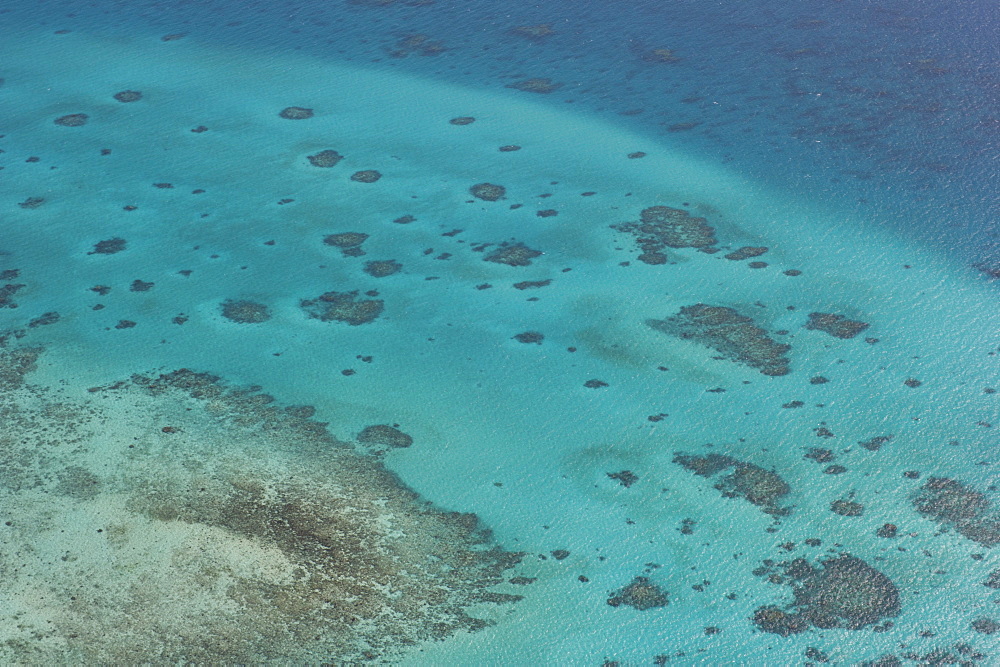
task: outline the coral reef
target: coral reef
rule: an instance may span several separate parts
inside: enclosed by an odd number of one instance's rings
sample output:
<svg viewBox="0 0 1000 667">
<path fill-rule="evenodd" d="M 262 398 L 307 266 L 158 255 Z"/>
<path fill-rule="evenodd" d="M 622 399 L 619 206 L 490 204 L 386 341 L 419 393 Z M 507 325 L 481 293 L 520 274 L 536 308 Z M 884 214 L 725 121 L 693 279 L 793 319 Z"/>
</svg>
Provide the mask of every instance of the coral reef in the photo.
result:
<svg viewBox="0 0 1000 667">
<path fill-rule="evenodd" d="M 776 606 L 764 606 L 756 610 L 753 619 L 754 624 L 763 631 L 785 637 L 803 632 L 809 629 L 809 624 L 800 616 L 786 612 Z"/>
<path fill-rule="evenodd" d="M 331 149 L 325 149 L 313 155 L 306 156 L 308 160 L 314 167 L 327 168 L 332 167 L 339 163 L 344 157 L 336 151 Z"/>
<path fill-rule="evenodd" d="M 677 452 L 673 458 L 673 462 L 700 476 L 709 478 L 732 468 L 730 473 L 721 477 L 714 487 L 726 498 L 742 498 L 759 507 L 764 512 L 773 516 L 787 515 L 791 510 L 781 506 L 782 499 L 791 491 L 790 486 L 775 472 L 725 455 L 713 454 L 698 456 Z"/>
<path fill-rule="evenodd" d="M 6 349 L 0 348 L 0 391 L 9 391 L 23 386 L 25 376 L 36 369 L 36 362 L 40 355 L 44 352 L 44 348 L 36 347 L 31 348 L 23 347 L 22 348 Z"/>
<path fill-rule="evenodd" d="M 957 532 L 968 539 L 988 547 L 1000 544 L 1000 514 L 992 506 L 991 502 L 987 496 L 953 479 L 941 477 L 930 477 L 926 482 L 915 494 L 912 500 L 913 505 L 918 512 L 937 522 L 954 527 Z"/>
<path fill-rule="evenodd" d="M 85 125 L 89 119 L 88 114 L 78 113 L 62 116 L 54 120 L 54 123 L 61 126 L 72 127 L 77 127 Z"/>
<path fill-rule="evenodd" d="M 405 448 L 411 446 L 413 442 L 413 438 L 392 425 L 371 425 L 364 428 L 357 437 L 357 441 L 362 444 L 387 446 L 399 448 Z"/>
<path fill-rule="evenodd" d="M 638 481 L 639 477 L 636 474 L 629 470 L 624 470 L 612 473 L 606 473 L 609 478 L 618 481 L 623 486 L 627 488 Z"/>
<path fill-rule="evenodd" d="M 834 337 L 842 339 L 851 339 L 869 327 L 869 323 L 847 319 L 844 315 L 815 312 L 809 314 L 809 319 L 804 328 L 811 330 L 820 330 Z"/>
<path fill-rule="evenodd" d="M 864 511 L 864 507 L 863 504 L 848 500 L 839 499 L 831 502 L 831 511 L 842 516 L 854 517 L 863 515 Z"/>
<path fill-rule="evenodd" d="M 476 198 L 485 201 L 496 201 L 505 197 L 506 190 L 503 186 L 489 183 L 480 183 L 470 187 L 469 192 Z"/>
<path fill-rule="evenodd" d="M 783 574 L 775 577 L 773 567 L 768 565 L 754 571 L 760 576 L 767 576 L 773 581 L 787 584 L 793 588 L 794 602 L 783 610 L 774 606 L 763 606 L 755 612 L 754 623 L 762 630 L 784 636 L 804 631 L 810 626 L 821 629 L 838 628 L 857 630 L 877 623 L 885 618 L 897 616 L 901 610 L 898 590 L 890 579 L 861 559 L 848 554 L 841 555 L 821 561 L 822 568 L 815 568 L 804 559 L 798 558 L 784 565 Z"/>
<path fill-rule="evenodd" d="M 515 335 L 513 338 L 522 343 L 531 344 L 529 343 L 541 344 L 544 339 L 544 335 L 538 332 L 529 331 Z"/>
<path fill-rule="evenodd" d="M 402 268 L 402 264 L 394 260 L 377 260 L 366 262 L 363 270 L 366 274 L 377 278 L 389 276 L 399 272 Z"/>
<path fill-rule="evenodd" d="M 266 305 L 247 300 L 227 300 L 221 304 L 221 309 L 223 317 L 237 323 L 262 323 L 270 319 L 271 315 Z"/>
<path fill-rule="evenodd" d="M 678 314 L 663 320 L 645 320 L 648 326 L 658 331 L 686 340 L 690 340 L 715 350 L 726 358 L 759 370 L 764 375 L 779 376 L 788 374 L 790 361 L 785 355 L 790 350 L 790 346 L 776 342 L 768 336 L 765 330 L 757 326 L 751 318 L 741 315 L 732 308 L 699 304 L 681 308 Z"/>
<path fill-rule="evenodd" d="M 866 449 L 870 451 L 878 451 L 882 446 L 891 441 L 895 437 L 891 434 L 888 435 L 876 436 L 864 441 L 859 441 L 858 444 Z"/>
<path fill-rule="evenodd" d="M 15 294 L 26 286 L 25 284 L 13 283 L 8 283 L 0 287 L 0 308 L 17 308 L 18 304 L 13 299 Z"/>
<path fill-rule="evenodd" d="M 142 99 L 142 94 L 140 91 L 126 90 L 114 94 L 114 99 L 123 103 L 128 103 L 137 101 Z"/>
<path fill-rule="evenodd" d="M 734 261 L 738 261 L 759 256 L 768 252 L 769 248 L 765 247 L 758 247 L 744 246 L 725 255 L 725 259 Z"/>
<path fill-rule="evenodd" d="M 25 201 L 17 203 L 19 207 L 25 209 L 34 209 L 40 207 L 45 201 L 45 199 L 40 197 L 29 197 Z"/>
<path fill-rule="evenodd" d="M 369 323 L 375 320 L 384 310 L 384 301 L 377 299 L 359 299 L 357 290 L 349 292 L 327 292 L 314 299 L 301 300 L 300 305 L 311 318 L 319 319 L 324 322 L 337 321 L 344 322 L 353 326 Z"/>
<path fill-rule="evenodd" d="M 692 216 L 686 211 L 665 206 L 654 206 L 641 210 L 639 222 L 626 222 L 612 225 L 612 229 L 630 234 L 635 237 L 636 244 L 642 252 L 639 257 L 640 261 L 650 264 L 662 264 L 666 262 L 666 258 L 662 251 L 666 248 L 708 248 L 716 243 L 713 229 L 704 218 Z"/>
<path fill-rule="evenodd" d="M 509 265 L 510 266 L 528 266 L 532 264 L 531 260 L 542 255 L 542 252 L 532 249 L 521 243 L 510 244 L 504 243 L 498 248 L 484 257 L 484 261 Z"/>
<path fill-rule="evenodd" d="M 87 254 L 114 254 L 122 251 L 126 249 L 127 243 L 125 239 L 116 237 L 114 238 L 100 241 L 94 245 L 94 249 Z"/>
<path fill-rule="evenodd" d="M 621 589 L 612 593 L 611 597 L 607 600 L 607 604 L 613 607 L 624 605 L 630 606 L 640 611 L 667 606 L 669 603 L 668 594 L 644 576 L 636 576 L 632 582 Z"/>
<path fill-rule="evenodd" d="M 351 181 L 363 183 L 374 183 L 382 178 L 382 174 L 375 170 L 362 170 L 352 174 L 350 178 Z"/>
<path fill-rule="evenodd" d="M 340 233 L 328 235 L 323 239 L 325 244 L 337 247 L 343 249 L 357 247 L 369 238 L 368 234 L 360 232 L 344 232 Z"/>
<path fill-rule="evenodd" d="M 287 107 L 278 113 L 281 118 L 293 120 L 308 119 L 314 117 L 314 109 L 294 106 L 292 107 Z"/>
<path fill-rule="evenodd" d="M 361 456 L 298 409 L 284 409 L 269 396 L 225 385 L 217 378 L 188 370 L 131 379 L 89 389 L 88 400 L 73 400 L 20 381 L 37 354 L 1 351 L 0 382 L 9 366 L 21 389 L 0 394 L 8 442 L 1 451 L 0 484 L 5 494 L 6 541 L 31 545 L 38 564 L 6 549 L 0 554 L 5 586 L 13 592 L 6 612 L 22 620 L 0 625 L 0 660 L 6 663 L 51 664 L 247 664 L 265 662 L 316 664 L 396 663 L 421 643 L 484 629 L 494 622 L 474 616 L 495 605 L 516 602 L 521 596 L 500 592 L 522 555 L 499 549 L 475 515 L 441 511 L 425 502 L 372 456 Z M 91 452 L 118 451 L 113 471 Z M 45 614 L 38 617 L 36 600 L 45 599 Z M 68 513 L 72 519 L 39 519 Z"/>
</svg>

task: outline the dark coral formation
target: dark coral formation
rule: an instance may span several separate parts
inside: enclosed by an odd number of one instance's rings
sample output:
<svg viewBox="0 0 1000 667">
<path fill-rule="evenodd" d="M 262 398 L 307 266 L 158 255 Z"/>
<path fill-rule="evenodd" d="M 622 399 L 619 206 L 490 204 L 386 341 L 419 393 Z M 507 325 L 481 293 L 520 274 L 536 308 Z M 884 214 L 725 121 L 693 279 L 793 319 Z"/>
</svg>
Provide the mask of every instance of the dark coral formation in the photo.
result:
<svg viewBox="0 0 1000 667">
<path fill-rule="evenodd" d="M 506 190 L 504 186 L 488 183 L 480 183 L 470 187 L 469 192 L 476 198 L 485 201 L 496 201 L 503 198 L 506 194 Z"/>
<path fill-rule="evenodd" d="M 521 281 L 513 284 L 514 288 L 519 290 L 538 289 L 546 287 L 552 283 L 552 279 L 544 279 L 546 280 L 532 281 Z"/>
<path fill-rule="evenodd" d="M 804 559 L 798 558 L 784 565 L 783 574 L 774 578 L 773 567 L 767 566 L 754 571 L 761 576 L 770 576 L 772 581 L 787 583 L 794 590 L 794 602 L 784 609 L 773 606 L 760 607 L 755 614 L 754 622 L 762 630 L 784 636 L 804 631 L 810 626 L 821 629 L 838 628 L 857 630 L 877 623 L 885 618 L 898 616 L 901 609 L 898 589 L 890 579 L 861 559 L 848 554 L 821 561 L 822 568 L 815 568 Z"/>
<path fill-rule="evenodd" d="M 790 346 L 776 342 L 768 336 L 765 330 L 757 326 L 751 318 L 741 315 L 732 308 L 699 304 L 681 308 L 678 314 L 663 320 L 647 320 L 646 324 L 656 330 L 686 340 L 690 340 L 715 350 L 728 359 L 750 366 L 769 376 L 780 376 L 790 373 L 789 361 L 785 354 L 790 350 Z"/>
<path fill-rule="evenodd" d="M 864 508 L 863 504 L 848 500 L 839 499 L 831 503 L 831 511 L 842 516 L 847 516 L 851 517 L 864 515 Z"/>
<path fill-rule="evenodd" d="M 668 593 L 652 582 L 647 577 L 637 576 L 632 582 L 621 589 L 612 593 L 611 597 L 607 600 L 607 604 L 613 607 L 624 605 L 630 606 L 640 611 L 667 606 L 669 604 Z"/>
<path fill-rule="evenodd" d="M 72 127 L 77 127 L 85 125 L 89 119 L 88 114 L 78 113 L 62 116 L 54 120 L 54 123 L 61 126 Z"/>
<path fill-rule="evenodd" d="M 509 265 L 510 266 L 530 266 L 531 260 L 542 255 L 542 252 L 532 249 L 522 243 L 516 243 L 512 244 L 504 243 L 498 248 L 484 257 L 484 261 Z"/>
<path fill-rule="evenodd" d="M 271 315 L 267 306 L 259 303 L 247 300 L 227 300 L 221 304 L 221 309 L 223 317 L 237 323 L 262 323 L 270 319 Z"/>
<path fill-rule="evenodd" d="M 126 249 L 127 243 L 125 239 L 116 237 L 114 238 L 100 241 L 94 245 L 94 249 L 87 254 L 114 254 L 122 251 Z"/>
<path fill-rule="evenodd" d="M 43 348 L 17 348 L 13 349 L 0 349 L 0 391 L 10 391 L 23 385 L 25 376 L 36 369 L 36 361 L 43 352 Z"/>
<path fill-rule="evenodd" d="M 639 260 L 649 264 L 663 264 L 667 260 L 662 251 L 665 247 L 674 248 L 708 248 L 716 243 L 713 228 L 708 225 L 705 218 L 692 216 L 686 211 L 665 206 L 654 206 L 641 210 L 639 222 L 628 222 L 612 225 L 613 229 L 633 235 L 636 239 L 636 244 L 642 251 Z"/>
<path fill-rule="evenodd" d="M 991 635 L 997 634 L 1000 630 L 1000 623 L 990 618 L 982 617 L 972 621 L 971 627 L 977 632 L 982 634 Z"/>
<path fill-rule="evenodd" d="M 28 197 L 25 201 L 17 203 L 19 207 L 25 209 L 35 209 L 41 206 L 45 201 L 45 199 L 40 197 Z"/>
<path fill-rule="evenodd" d="M 314 109 L 294 106 L 292 107 L 288 107 L 279 112 L 280 118 L 295 120 L 312 118 L 314 115 Z"/>
<path fill-rule="evenodd" d="M 956 480 L 942 477 L 930 477 L 914 496 L 912 502 L 918 512 L 940 523 L 953 526 L 956 531 L 968 539 L 988 547 L 1000 544 L 1000 514 L 993 507 L 988 497 Z"/>
<path fill-rule="evenodd" d="M 137 101 L 142 99 L 142 94 L 140 91 L 126 90 L 114 94 L 114 99 L 123 103 L 128 103 Z"/>
<path fill-rule="evenodd" d="M 894 436 L 891 434 L 888 435 L 876 436 L 864 441 L 859 441 L 859 445 L 870 451 L 877 451 L 884 445 L 892 440 Z"/>
<path fill-rule="evenodd" d="M 876 536 L 881 538 L 890 539 L 895 538 L 898 533 L 898 526 L 890 523 L 886 523 L 876 531 Z"/>
<path fill-rule="evenodd" d="M 841 339 L 851 339 L 869 327 L 869 323 L 847 319 L 844 315 L 815 312 L 809 314 L 809 320 L 805 326 L 806 329 L 819 330 Z"/>
<path fill-rule="evenodd" d="M 542 94 L 549 94 L 562 87 L 563 84 L 559 83 L 553 82 L 551 78 L 543 77 L 538 78 L 531 78 L 507 85 L 506 87 L 526 92 L 530 92 Z"/>
<path fill-rule="evenodd" d="M 344 157 L 336 151 L 331 149 L 325 149 L 313 155 L 306 156 L 308 160 L 314 167 L 327 168 L 332 167 L 339 163 Z"/>
<path fill-rule="evenodd" d="M 59 313 L 54 311 L 51 311 L 44 313 L 40 316 L 32 319 L 28 324 L 28 328 L 35 328 L 53 324 L 59 321 L 61 317 Z"/>
<path fill-rule="evenodd" d="M 370 445 L 388 446 L 399 448 L 405 448 L 411 446 L 413 442 L 413 438 L 409 435 L 390 425 L 371 425 L 364 428 L 359 434 L 357 438 L 358 442 L 363 444 Z"/>
<path fill-rule="evenodd" d="M 752 619 L 755 625 L 763 631 L 785 637 L 807 631 L 810 625 L 802 618 L 796 614 L 789 613 L 775 606 L 768 605 L 757 609 Z"/>
<path fill-rule="evenodd" d="M 377 260 L 366 262 L 363 271 L 369 275 L 377 278 L 389 276 L 399 272 L 402 268 L 402 264 L 394 260 Z"/>
<path fill-rule="evenodd" d="M 344 322 L 353 326 L 369 323 L 376 319 L 384 310 L 384 301 L 377 299 L 358 299 L 358 291 L 344 292 L 331 291 L 325 293 L 314 299 L 301 300 L 300 305 L 311 318 L 319 319 L 324 322 L 337 321 Z"/>
<path fill-rule="evenodd" d="M 341 233 L 327 235 L 324 239 L 325 244 L 337 247 L 342 249 L 355 248 L 360 246 L 369 238 L 368 234 L 360 232 L 343 232 Z"/>
<path fill-rule="evenodd" d="M 362 170 L 351 175 L 350 180 L 355 182 L 366 183 L 374 183 L 382 178 L 382 174 L 375 170 Z"/>
<path fill-rule="evenodd" d="M 544 339 L 544 335 L 538 332 L 532 331 L 520 333 L 514 336 L 514 339 L 522 343 L 530 344 L 532 343 L 541 344 Z"/>
<path fill-rule="evenodd" d="M 606 473 L 609 478 L 616 480 L 623 486 L 627 488 L 638 481 L 639 477 L 630 470 L 623 470 L 612 473 Z"/>
<path fill-rule="evenodd" d="M 735 251 L 729 253 L 724 256 L 727 260 L 739 261 L 750 258 L 756 257 L 764 254 L 770 250 L 766 247 L 757 247 L 745 246 L 739 248 Z"/>
<path fill-rule="evenodd" d="M 18 304 L 13 299 L 15 294 L 27 285 L 16 283 L 8 283 L 0 287 L 0 308 L 17 308 Z"/>
<path fill-rule="evenodd" d="M 775 472 L 724 455 L 710 454 L 702 457 L 679 452 L 673 457 L 673 462 L 702 477 L 712 477 L 731 468 L 732 472 L 722 477 L 714 486 L 724 496 L 730 498 L 742 498 L 759 507 L 766 513 L 775 516 L 787 515 L 790 511 L 780 504 L 791 490 L 789 485 Z"/>
</svg>

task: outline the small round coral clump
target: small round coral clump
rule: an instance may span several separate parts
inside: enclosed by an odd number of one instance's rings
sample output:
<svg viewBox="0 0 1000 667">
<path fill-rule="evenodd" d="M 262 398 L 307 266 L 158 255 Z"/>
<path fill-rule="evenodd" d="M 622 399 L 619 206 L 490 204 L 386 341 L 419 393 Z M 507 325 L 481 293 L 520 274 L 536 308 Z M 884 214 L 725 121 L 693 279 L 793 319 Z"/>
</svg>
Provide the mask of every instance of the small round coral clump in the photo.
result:
<svg viewBox="0 0 1000 667">
<path fill-rule="evenodd" d="M 407 434 L 392 426 L 388 425 L 372 425 L 364 428 L 358 435 L 358 442 L 370 445 L 381 445 L 402 448 L 409 447 L 413 442 L 413 438 Z"/>
<path fill-rule="evenodd" d="M 376 319 L 382 312 L 384 308 L 384 302 L 379 299 L 359 299 L 357 290 L 349 292 L 327 292 L 314 299 L 301 300 L 300 305 L 310 317 L 324 322 L 335 321 L 344 322 L 353 326 L 369 323 Z"/>
<path fill-rule="evenodd" d="M 394 260 L 378 260 L 366 262 L 363 271 L 373 277 L 379 278 L 395 274 L 402 269 L 402 264 Z"/>
<path fill-rule="evenodd" d="M 85 125 L 89 118 L 87 114 L 79 113 L 62 116 L 54 120 L 54 123 L 61 126 L 72 127 L 77 127 Z"/>
<path fill-rule="evenodd" d="M 134 102 L 140 100 L 142 97 L 142 92 L 130 90 L 126 90 L 116 93 L 113 97 L 118 101 L 124 103 Z"/>
<path fill-rule="evenodd" d="M 324 239 L 325 244 L 342 248 L 347 248 L 360 246 L 370 235 L 360 232 L 344 232 L 326 236 Z"/>
<path fill-rule="evenodd" d="M 222 305 L 222 313 L 225 318 L 238 323 L 261 323 L 269 320 L 271 316 L 268 307 L 262 304 L 245 300 L 227 300 Z"/>
<path fill-rule="evenodd" d="M 504 197 L 506 193 L 505 187 L 499 185 L 488 183 L 481 183 L 473 186 L 469 190 L 472 195 L 480 200 L 489 201 L 496 201 Z"/>
<path fill-rule="evenodd" d="M 607 601 L 608 605 L 615 607 L 626 605 L 630 606 L 640 611 L 666 606 L 669 604 L 667 593 L 651 582 L 647 577 L 637 576 L 631 583 L 613 594 Z"/>
<path fill-rule="evenodd" d="M 307 158 L 312 165 L 316 167 L 326 168 L 333 167 L 343 159 L 343 156 L 336 151 L 331 149 L 321 151 L 314 155 L 307 156 Z"/>
<path fill-rule="evenodd" d="M 362 170 L 355 173 L 350 177 L 352 181 L 364 183 L 374 183 L 382 178 L 382 174 L 375 170 Z"/>
<path fill-rule="evenodd" d="M 314 112 L 312 108 L 294 107 L 287 107 L 278 114 L 282 118 L 294 120 L 307 119 L 314 117 Z"/>
</svg>

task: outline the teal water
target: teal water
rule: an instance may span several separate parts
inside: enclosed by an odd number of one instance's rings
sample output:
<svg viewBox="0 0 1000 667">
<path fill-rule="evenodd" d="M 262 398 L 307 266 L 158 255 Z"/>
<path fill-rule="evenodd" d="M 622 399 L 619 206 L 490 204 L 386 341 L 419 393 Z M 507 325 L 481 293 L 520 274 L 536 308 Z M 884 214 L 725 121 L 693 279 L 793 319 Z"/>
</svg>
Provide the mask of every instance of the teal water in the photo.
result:
<svg viewBox="0 0 1000 667">
<path fill-rule="evenodd" d="M 3 571 L 9 573 L 0 654 L 10 662 L 387 662 L 411 664 L 765 664 L 963 661 L 983 665 L 995 660 L 1000 529 L 995 487 L 996 289 L 989 274 L 990 172 L 989 97 L 943 124 L 919 121 L 893 88 L 899 118 L 877 133 L 829 126 L 834 107 L 860 122 L 838 74 L 820 78 L 836 105 L 778 115 L 767 90 L 789 83 L 766 71 L 723 113 L 742 114 L 757 92 L 763 120 L 713 121 L 712 87 L 722 61 L 691 62 L 695 45 L 726 50 L 708 37 L 621 41 L 601 12 L 547 25 L 545 15 L 490 18 L 508 51 L 475 58 L 475 31 L 455 32 L 452 6 L 380 2 L 339 6 L 343 21 L 292 12 L 259 36 L 245 6 L 243 42 L 225 37 L 225 6 L 185 14 L 115 15 L 112 6 L 29 17 L 12 7 L 0 52 L 2 65 L 3 319 Z M 808 23 L 762 13 L 742 30 L 792 35 L 765 62 L 798 48 L 834 49 L 841 38 L 822 12 Z M 953 61 L 928 98 L 982 88 L 993 73 Z M 620 90 L 572 84 L 573 70 L 601 79 L 607 67 L 647 82 L 634 108 Z M 922 136 L 924 162 L 952 155 L 953 169 L 910 169 L 918 155 L 903 144 Z M 899 81 L 875 62 L 867 86 Z M 685 128 L 657 131 L 649 106 Z M 887 57 L 931 48 L 919 36 Z M 594 45 L 574 61 L 549 54 Z"/>
</svg>

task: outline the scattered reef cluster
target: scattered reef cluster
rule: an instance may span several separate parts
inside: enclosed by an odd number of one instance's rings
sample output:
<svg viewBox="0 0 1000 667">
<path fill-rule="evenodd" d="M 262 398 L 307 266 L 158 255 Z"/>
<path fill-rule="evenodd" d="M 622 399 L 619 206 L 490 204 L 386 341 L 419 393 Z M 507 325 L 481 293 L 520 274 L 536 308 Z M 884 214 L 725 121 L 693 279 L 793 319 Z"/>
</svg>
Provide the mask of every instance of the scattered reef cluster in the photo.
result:
<svg viewBox="0 0 1000 667">
<path fill-rule="evenodd" d="M 275 660 L 346 662 L 391 661 L 405 648 L 490 626 L 482 606 L 516 602 L 535 577 L 510 576 L 525 555 L 502 550 L 474 514 L 443 511 L 423 503 L 380 463 L 387 452 L 421 449 L 404 424 L 371 422 L 343 443 L 330 434 L 310 406 L 283 406 L 257 388 L 233 388 L 218 377 L 185 369 L 93 387 L 89 402 L 69 402 L 25 383 L 43 350 L 11 343 L 69 318 L 43 308 L 30 312 L 34 278 L 20 269 L 1 267 L 0 307 L 20 325 L 0 334 L 0 406 L 8 419 L 0 444 L 0 490 L 7 492 L 16 544 L 42 543 L 59 528 L 37 511 L 38 504 L 98 515 L 95 508 L 113 505 L 119 513 L 97 529 L 107 562 L 88 561 L 84 551 L 45 555 L 60 568 L 20 569 L 14 554 L 0 550 L 0 567 L 17 597 L 59 594 L 47 623 L 0 630 L 0 649 L 21 660 L 133 661 L 216 662 Z M 332 336 L 358 326 L 377 334 L 379 317 L 395 315 L 397 283 L 425 271 L 424 281 L 485 293 L 499 286 L 533 303 L 561 287 L 561 275 L 574 269 L 555 241 L 527 225 L 510 234 L 477 228 L 475 240 L 415 207 L 320 223 L 309 241 L 351 278 L 295 294 L 291 311 Z M 753 574 L 790 591 L 791 601 L 759 605 L 727 627 L 706 626 L 706 638 L 727 631 L 824 638 L 823 630 L 889 632 L 904 611 L 907 589 L 890 579 L 891 568 L 834 544 L 824 556 L 765 561 Z M 796 378 L 798 362 L 784 336 L 814 336 L 831 348 L 849 351 L 873 325 L 857 307 L 807 304 L 787 331 L 776 329 L 771 312 L 728 301 L 724 292 L 664 313 L 635 314 L 650 340 L 671 344 L 662 333 L 764 374 L 785 392 L 838 380 L 833 372 Z M 782 251 L 736 231 L 739 221 L 725 220 L 710 207 L 663 198 L 599 210 L 604 242 L 659 276 L 688 261 L 714 261 L 731 272 L 743 266 L 762 275 L 784 261 Z M 704 512 L 711 513 L 730 499 L 750 504 L 768 517 L 770 536 L 785 517 L 801 514 L 787 472 L 735 445 L 705 455 L 676 451 L 672 463 L 712 484 Z M 1000 544 L 1000 515 L 986 492 L 946 476 L 930 476 L 907 495 L 914 512 L 864 528 L 874 544 L 899 545 L 914 522 L 929 521 L 985 550 Z M 294 152 L 294 168 L 351 196 L 377 195 L 397 179 L 392 163 L 368 164 L 331 136 Z M 450 183 L 444 197 L 492 214 L 525 208 L 531 224 L 579 223 L 551 192 L 524 194 L 522 185 L 489 171 Z M 594 606 L 664 618 L 685 603 L 678 572 L 651 571 L 594 590 Z M 893 452 L 903 438 L 873 429 L 842 447 L 800 447 L 830 481 L 848 479 L 860 455 Z M 286 314 L 262 297 L 237 292 L 212 300 L 210 313 L 234 335 L 273 327 Z M 110 266 L 147 242 L 124 221 L 85 241 L 77 260 Z M 495 340 L 521 353 L 549 353 L 566 333 L 519 321 Z M 118 450 L 121 467 L 112 474 L 87 456 L 96 431 L 110 417 L 131 425 L 130 438 L 100 445 Z M 862 488 L 823 502 L 818 522 L 868 522 L 873 512 Z M 157 294 L 162 276 L 131 277 L 121 288 L 106 281 L 84 287 L 96 318 L 121 292 Z M 406 31 L 379 46 L 393 58 L 443 55 L 451 48 L 428 34 Z M 107 120 L 105 109 L 62 109 L 45 117 L 45 129 L 77 136 Z M 267 119 L 286 128 L 305 128 L 333 112 L 318 105 L 269 109 Z M 637 495 L 652 476 L 639 466 L 603 472 L 618 493 Z M 901 652 L 901 658 L 934 664 L 985 659 L 965 644 L 924 655 Z M 426 271 L 426 263 L 471 257 L 489 281 Z M 432 248 L 399 246 L 397 258 L 384 258 L 385 239 L 416 231 L 440 236 Z M 686 60 L 667 48 L 642 46 L 633 53 L 636 61 L 666 70 Z M 20 194 L 13 212 L 43 219 L 54 195 L 42 190 Z M 509 37 L 532 47 L 560 34 L 550 23 L 504 29 Z M 448 132 L 476 132 L 490 121 L 460 108 L 438 120 Z M 545 95 L 564 89 L 565 82 L 523 74 L 506 86 L 517 91 Z M 111 94 L 130 111 L 152 102 L 153 88 Z M 1000 633 L 997 616 L 977 612 L 968 627 L 982 637 Z M 104 322 L 111 336 L 143 326 L 146 312 Z M 525 156 L 533 146 L 507 137 L 490 152 Z M 615 389 L 612 380 L 574 378 L 591 396 Z M 421 6 L 421 0 L 352 0 L 363 7 Z M 701 535 L 701 515 L 679 520 L 680 536 Z M 827 443 L 841 427 L 821 421 L 812 434 Z M 1000 569 L 983 574 L 984 591 L 1000 590 Z M 811 646 L 803 656 L 814 664 L 831 661 L 827 651 Z M 568 549 L 556 549 L 537 559 L 572 564 Z M 647 151 L 622 151 L 621 159 L 643 162 Z M 159 178 L 149 185 L 165 193 L 180 188 Z M 695 129 L 694 121 L 667 125 L 669 133 Z M 711 589 L 709 579 L 698 579 L 690 588 L 699 594 Z M 794 394 L 781 408 L 808 409 Z M 191 315 L 158 313 L 181 326 Z M 923 380 L 910 377 L 904 386 L 919 391 Z M 794 280 L 803 271 L 786 267 L 781 274 Z M 139 209 L 134 202 L 120 202 L 123 214 Z M 199 136 L 213 129 L 200 124 L 188 130 Z M 670 417 L 662 412 L 648 415 L 651 424 Z M 907 470 L 903 479 L 920 480 L 922 472 Z M 170 533 L 147 545 L 144 536 Z M 873 664 L 900 664 L 895 655 Z M 55 443 L 78 446 L 72 454 Z M 80 581 L 98 582 L 83 592 Z"/>
<path fill-rule="evenodd" d="M 700 476 L 711 478 L 725 471 L 732 471 L 720 478 L 714 487 L 726 497 L 733 498 L 741 498 L 761 508 L 765 513 L 775 516 L 787 515 L 790 510 L 781 506 L 781 501 L 790 493 L 791 488 L 776 472 L 762 468 L 751 463 L 740 461 L 725 455 L 711 454 L 704 456 L 696 456 L 680 452 L 675 455 L 673 462 Z"/>
<path fill-rule="evenodd" d="M 663 320 L 650 319 L 645 322 L 651 328 L 685 340 L 691 340 L 719 352 L 724 357 L 759 370 L 764 375 L 775 376 L 788 375 L 790 361 L 785 355 L 791 349 L 789 345 L 777 343 L 749 317 L 742 315 L 732 308 L 699 303 L 681 308 L 678 314 Z"/>
</svg>

